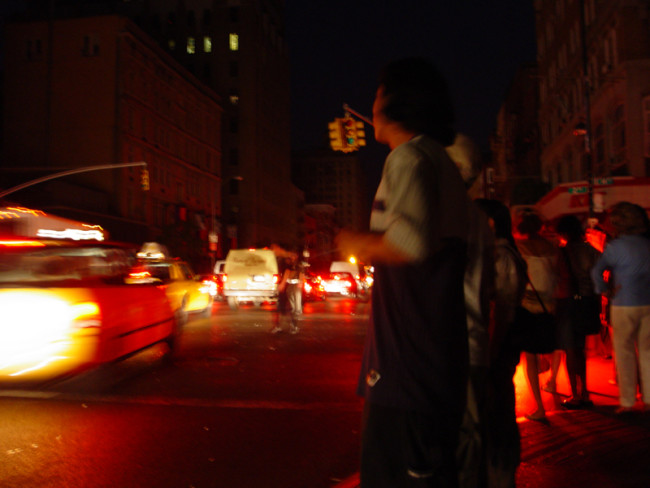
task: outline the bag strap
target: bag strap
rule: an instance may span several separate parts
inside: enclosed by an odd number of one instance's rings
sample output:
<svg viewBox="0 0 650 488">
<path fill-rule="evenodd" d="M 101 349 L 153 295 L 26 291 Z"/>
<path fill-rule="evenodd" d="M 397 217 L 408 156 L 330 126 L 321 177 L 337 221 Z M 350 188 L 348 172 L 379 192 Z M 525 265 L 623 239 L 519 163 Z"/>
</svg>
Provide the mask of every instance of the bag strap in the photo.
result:
<svg viewBox="0 0 650 488">
<path fill-rule="evenodd" d="M 528 274 L 527 275 L 527 281 L 530 285 L 534 292 L 541 305 L 544 312 L 545 313 L 549 313 L 547 308 L 538 292 L 535 288 Z"/>
<path fill-rule="evenodd" d="M 530 285 L 541 305 L 544 312 L 548 314 L 549 312 L 540 295 L 535 288 L 526 269 L 525 273 L 527 284 L 531 284 Z M 526 262 L 524 258 L 513 249 L 511 249 L 511 245 L 509 243 L 506 247 L 513 255 L 517 261 L 523 261 L 524 268 L 527 268 Z"/>
</svg>

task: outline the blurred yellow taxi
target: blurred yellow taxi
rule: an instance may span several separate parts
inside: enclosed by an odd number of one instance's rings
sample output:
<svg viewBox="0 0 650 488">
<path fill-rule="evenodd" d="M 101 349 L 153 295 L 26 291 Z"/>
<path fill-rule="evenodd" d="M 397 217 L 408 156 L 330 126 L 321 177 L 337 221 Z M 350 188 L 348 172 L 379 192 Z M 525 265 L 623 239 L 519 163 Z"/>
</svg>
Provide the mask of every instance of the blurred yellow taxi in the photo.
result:
<svg viewBox="0 0 650 488">
<path fill-rule="evenodd" d="M 153 281 L 127 285 L 125 281 L 135 261 L 135 253 L 126 246 L 99 242 L 91 243 L 59 240 L 0 238 L 0 355 L 0 382 L 51 378 L 124 357 L 161 341 L 166 341 L 173 349 L 180 331 L 166 295 Z"/>
<path fill-rule="evenodd" d="M 186 323 L 189 313 L 195 313 L 207 318 L 212 314 L 213 296 L 210 292 L 210 287 L 204 283 L 200 275 L 195 275 L 187 263 L 177 258 L 170 258 L 166 247 L 156 243 L 145 243 L 142 248 L 137 254 L 138 262 L 127 281 L 136 284 L 139 280 L 152 278 L 158 281 L 159 285 L 165 292 L 177 319 L 181 323 Z"/>
</svg>

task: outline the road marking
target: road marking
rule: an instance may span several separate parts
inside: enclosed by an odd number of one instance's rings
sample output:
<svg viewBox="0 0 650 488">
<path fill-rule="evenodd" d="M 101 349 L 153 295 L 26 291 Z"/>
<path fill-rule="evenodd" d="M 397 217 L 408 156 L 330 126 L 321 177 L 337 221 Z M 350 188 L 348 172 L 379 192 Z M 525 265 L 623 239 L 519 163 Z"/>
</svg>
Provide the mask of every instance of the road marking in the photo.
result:
<svg viewBox="0 0 650 488">
<path fill-rule="evenodd" d="M 141 396 L 135 397 L 111 395 L 89 395 L 54 392 L 19 390 L 5 390 L 0 392 L 0 398 L 17 399 L 28 399 L 51 400 L 88 403 L 115 403 L 157 406 L 177 406 L 209 408 L 279 410 L 312 411 L 325 410 L 348 411 L 354 412 L 361 411 L 361 403 L 329 402 L 297 402 L 258 400 L 212 399 Z"/>
</svg>

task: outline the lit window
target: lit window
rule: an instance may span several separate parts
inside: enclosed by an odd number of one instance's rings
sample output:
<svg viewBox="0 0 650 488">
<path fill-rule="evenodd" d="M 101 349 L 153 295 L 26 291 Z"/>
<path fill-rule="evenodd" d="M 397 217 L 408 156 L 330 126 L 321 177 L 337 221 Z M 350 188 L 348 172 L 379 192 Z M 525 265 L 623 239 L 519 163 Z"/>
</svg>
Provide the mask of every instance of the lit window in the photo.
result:
<svg viewBox="0 0 650 488">
<path fill-rule="evenodd" d="M 168 46 L 171 51 L 173 51 L 175 49 L 176 45 L 175 40 L 171 39 L 168 42 Z"/>
<path fill-rule="evenodd" d="M 237 105 L 239 102 L 239 96 L 237 95 L 230 95 L 229 100 L 230 98 L 230 103 L 233 105 Z"/>
<path fill-rule="evenodd" d="M 211 37 L 207 36 L 204 36 L 203 41 L 203 49 L 205 53 L 211 53 L 212 51 L 212 42 Z"/>
<path fill-rule="evenodd" d="M 195 39 L 192 37 L 188 37 L 187 40 L 187 53 L 190 54 L 195 54 L 196 50 Z"/>
<path fill-rule="evenodd" d="M 229 46 L 231 51 L 238 51 L 239 49 L 239 38 L 238 34 L 234 33 L 230 33 L 229 38 Z"/>
</svg>

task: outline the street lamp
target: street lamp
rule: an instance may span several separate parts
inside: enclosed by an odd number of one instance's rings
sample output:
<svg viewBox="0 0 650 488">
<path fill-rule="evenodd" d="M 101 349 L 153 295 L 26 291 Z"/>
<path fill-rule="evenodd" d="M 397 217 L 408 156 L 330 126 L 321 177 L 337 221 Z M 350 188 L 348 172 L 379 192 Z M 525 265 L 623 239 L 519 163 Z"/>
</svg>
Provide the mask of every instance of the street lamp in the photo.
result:
<svg viewBox="0 0 650 488">
<path fill-rule="evenodd" d="M 209 248 L 211 259 L 211 269 L 213 269 L 216 261 L 216 254 L 218 249 L 219 235 L 216 216 L 216 207 L 215 192 L 211 192 L 211 230 L 208 235 Z M 237 175 L 222 180 L 221 182 L 219 194 L 223 203 L 223 190 L 226 184 L 232 181 L 242 181 L 245 179 L 241 176 Z"/>
</svg>

